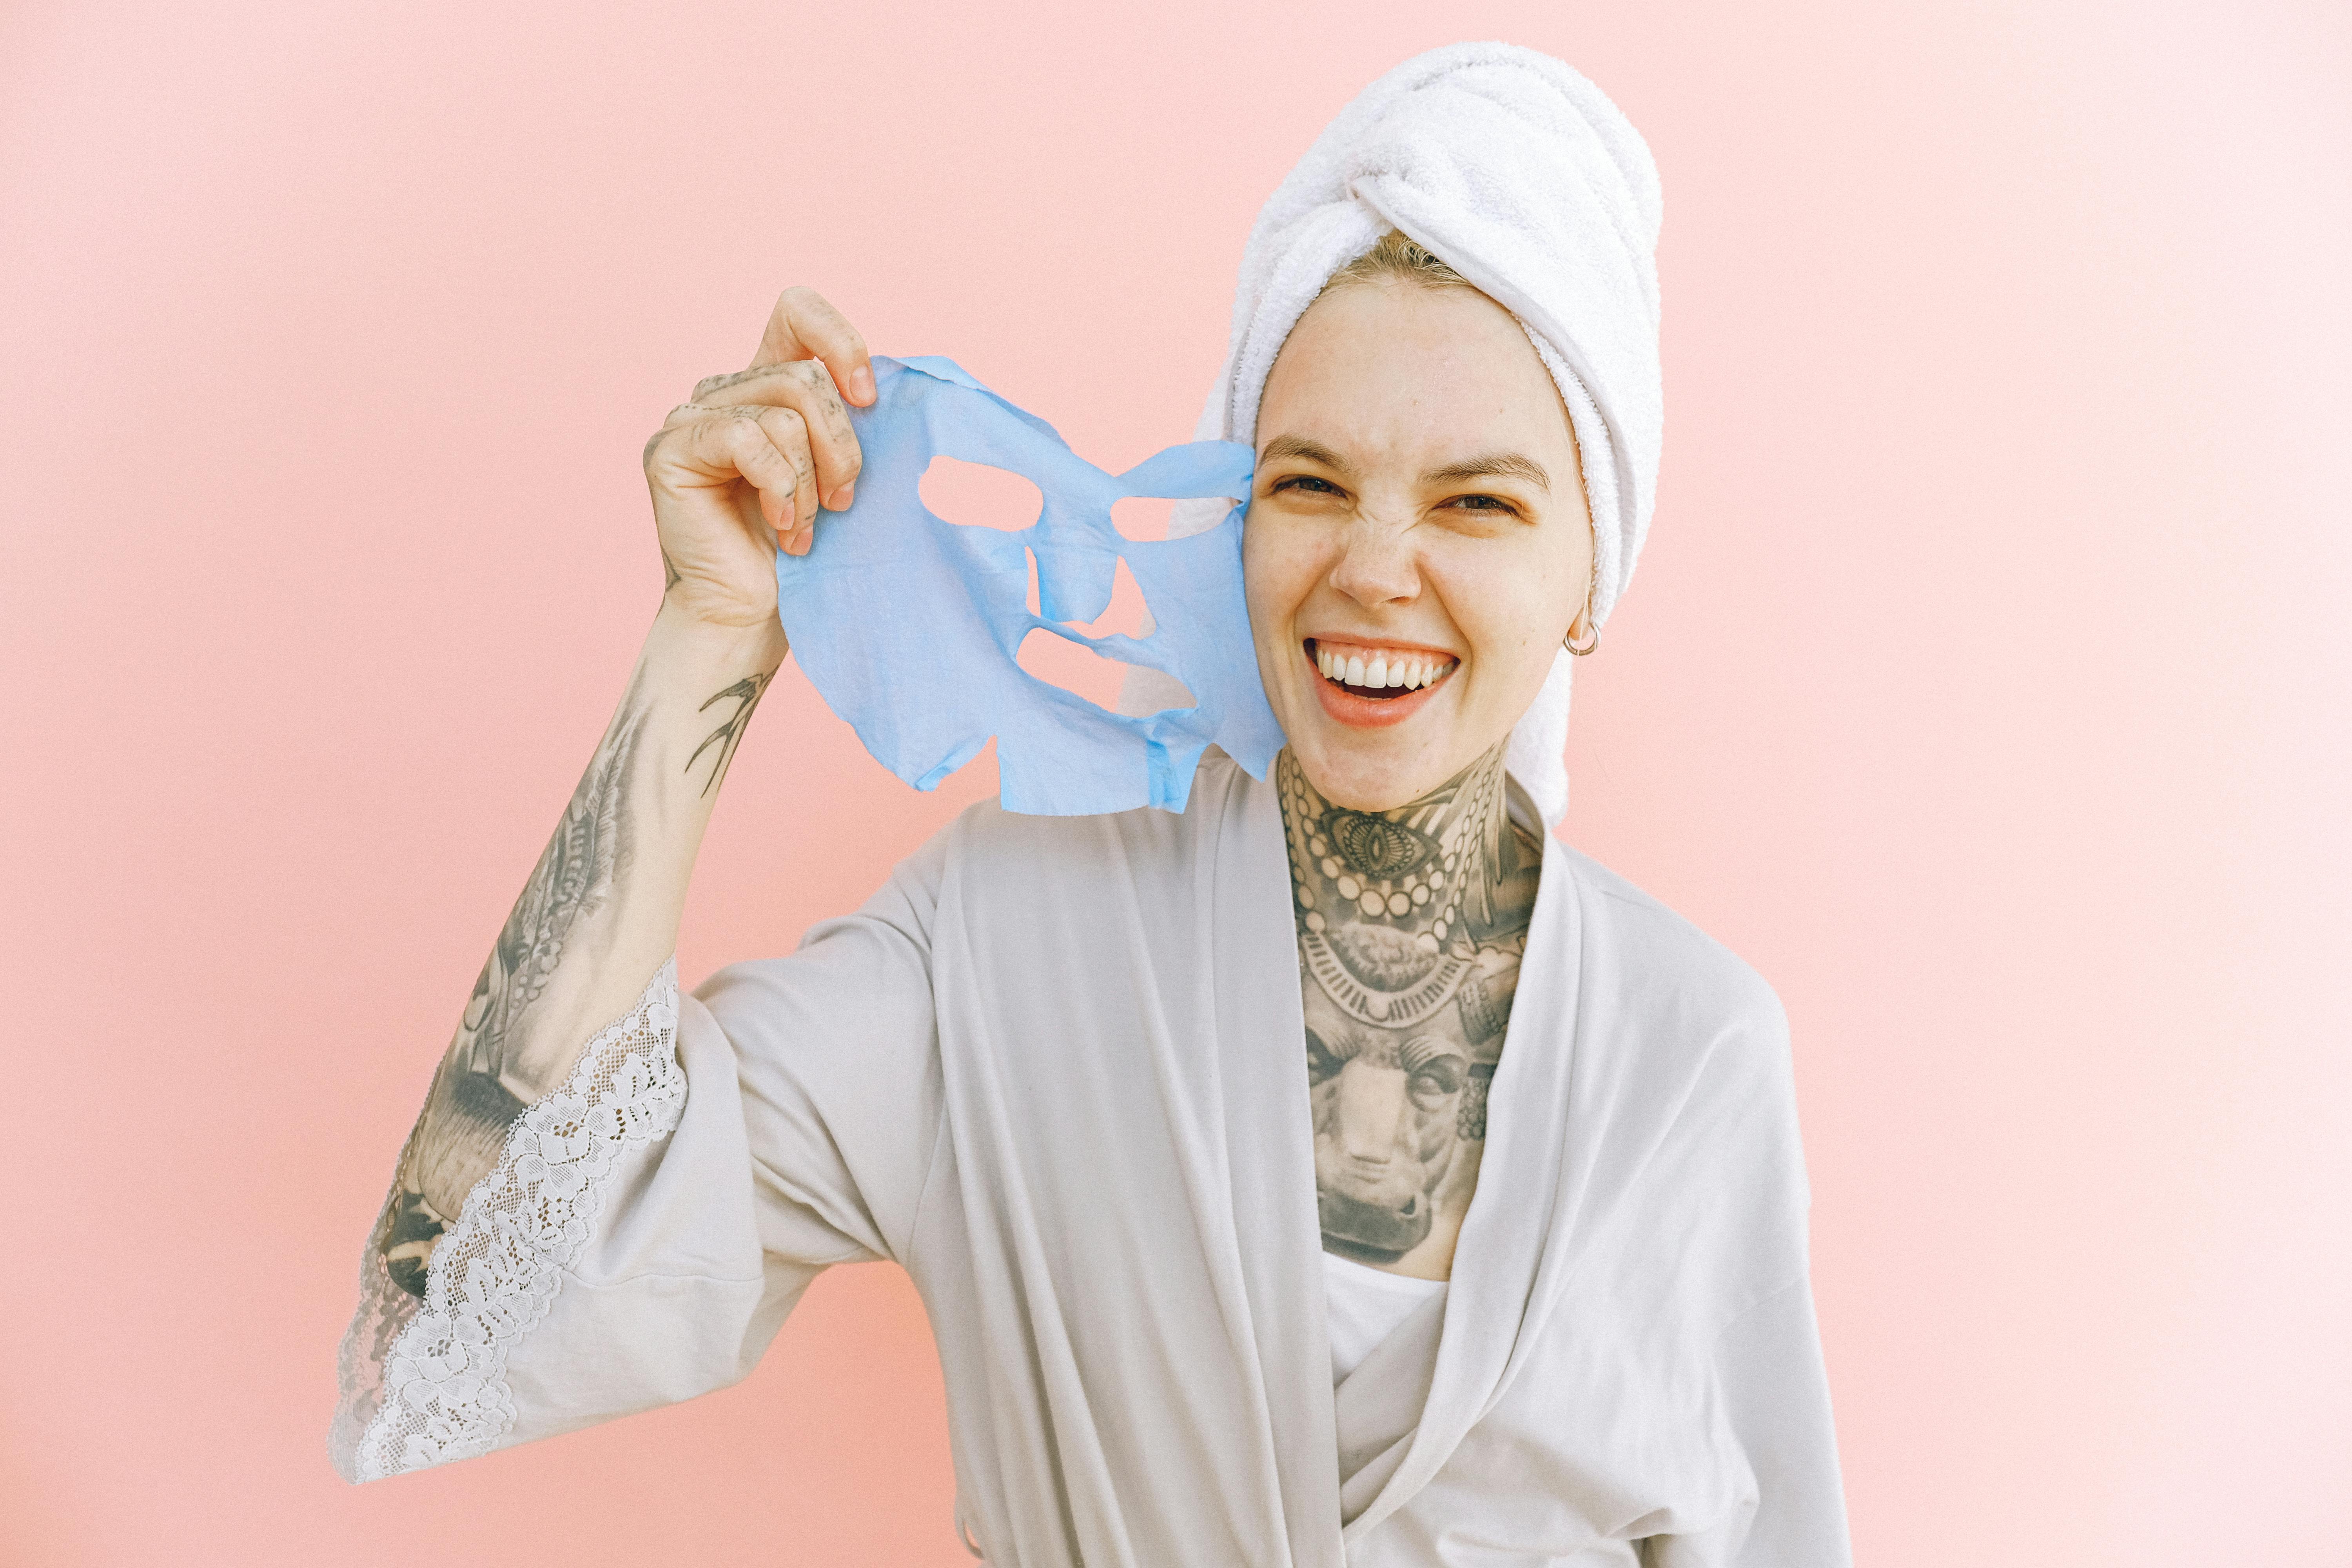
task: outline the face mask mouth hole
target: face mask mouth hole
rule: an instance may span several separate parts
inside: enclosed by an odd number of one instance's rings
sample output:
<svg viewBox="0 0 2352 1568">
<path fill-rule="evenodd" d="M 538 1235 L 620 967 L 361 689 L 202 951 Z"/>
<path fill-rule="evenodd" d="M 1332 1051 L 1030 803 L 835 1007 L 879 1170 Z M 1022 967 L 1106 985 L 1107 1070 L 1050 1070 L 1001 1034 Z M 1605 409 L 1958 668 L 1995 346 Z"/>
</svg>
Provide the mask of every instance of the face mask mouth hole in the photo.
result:
<svg viewBox="0 0 2352 1568">
<path fill-rule="evenodd" d="M 1109 657 L 1046 627 L 1034 627 L 1025 635 L 1016 653 L 1016 664 L 1027 676 L 1059 689 L 1107 711 L 1115 711 L 1126 671 L 1137 666 Z M 1179 689 L 1180 700 L 1171 699 L 1150 711 L 1157 712 L 1188 709 L 1197 704 L 1190 689 Z"/>
</svg>

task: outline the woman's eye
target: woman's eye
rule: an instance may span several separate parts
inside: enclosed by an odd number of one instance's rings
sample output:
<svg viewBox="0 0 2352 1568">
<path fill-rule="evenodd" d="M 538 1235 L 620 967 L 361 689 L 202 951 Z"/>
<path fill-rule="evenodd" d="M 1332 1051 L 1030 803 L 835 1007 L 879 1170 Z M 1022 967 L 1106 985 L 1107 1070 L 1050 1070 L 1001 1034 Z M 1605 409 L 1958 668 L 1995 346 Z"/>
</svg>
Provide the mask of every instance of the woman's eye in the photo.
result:
<svg viewBox="0 0 2352 1568">
<path fill-rule="evenodd" d="M 1517 510 L 1511 504 L 1496 497 L 1480 494 L 1455 498 L 1445 504 L 1471 510 L 1488 510 L 1515 515 Z"/>
<path fill-rule="evenodd" d="M 1273 487 L 1275 494 L 1289 490 L 1297 490 L 1320 494 L 1341 494 L 1337 487 L 1315 476 L 1297 475 L 1285 477 Z"/>
</svg>

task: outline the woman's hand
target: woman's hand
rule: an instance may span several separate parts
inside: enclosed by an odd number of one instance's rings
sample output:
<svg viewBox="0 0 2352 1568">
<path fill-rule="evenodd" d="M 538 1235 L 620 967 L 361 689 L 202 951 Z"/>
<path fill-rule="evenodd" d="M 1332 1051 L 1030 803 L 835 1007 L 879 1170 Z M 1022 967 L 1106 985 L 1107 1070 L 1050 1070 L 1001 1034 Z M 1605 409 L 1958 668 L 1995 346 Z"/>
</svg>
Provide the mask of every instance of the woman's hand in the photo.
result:
<svg viewBox="0 0 2352 1568">
<path fill-rule="evenodd" d="M 873 402 L 876 385 L 862 337 L 837 310 L 812 289 L 795 286 L 781 295 L 750 367 L 741 373 L 711 377 L 697 386 L 693 400 L 675 409 L 645 447 L 644 460 L 666 572 L 665 607 L 710 626 L 738 630 L 773 627 L 776 615 L 775 552 L 806 553 L 820 508 L 837 510 L 849 505 L 862 459 L 844 401 L 863 406 Z"/>
</svg>

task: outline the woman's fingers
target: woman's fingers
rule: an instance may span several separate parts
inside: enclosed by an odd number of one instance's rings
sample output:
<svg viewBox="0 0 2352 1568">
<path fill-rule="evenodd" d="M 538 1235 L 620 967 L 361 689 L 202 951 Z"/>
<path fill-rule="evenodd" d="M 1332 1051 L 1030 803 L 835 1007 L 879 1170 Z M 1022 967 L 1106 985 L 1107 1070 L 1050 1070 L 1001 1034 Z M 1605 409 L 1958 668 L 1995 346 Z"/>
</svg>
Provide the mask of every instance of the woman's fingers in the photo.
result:
<svg viewBox="0 0 2352 1568">
<path fill-rule="evenodd" d="M 713 489 L 741 479 L 754 488 L 762 517 L 787 552 L 805 553 L 818 507 L 816 472 L 811 457 L 806 426 L 797 410 L 784 405 L 744 405 L 709 407 L 691 404 L 675 411 L 648 449 L 648 475 L 657 486 L 667 482 L 677 489 Z"/>
<path fill-rule="evenodd" d="M 694 402 L 672 412 L 671 423 L 692 417 L 695 410 L 760 405 L 790 408 L 799 415 L 806 429 L 822 503 L 834 510 L 846 509 L 862 464 L 862 456 L 849 416 L 828 370 L 817 361 L 804 358 L 710 377 L 696 386 Z"/>
<path fill-rule="evenodd" d="M 877 393 L 869 355 L 862 338 L 838 311 L 812 289 L 793 287 L 780 296 L 750 368 L 709 378 L 697 386 L 691 401 L 673 409 L 647 449 L 647 472 L 659 492 L 730 487 L 740 478 L 756 491 L 761 515 L 786 552 L 799 555 L 809 550 L 820 505 L 838 511 L 850 506 L 863 461 L 846 403 L 871 404 Z"/>
<path fill-rule="evenodd" d="M 777 531 L 780 545 L 797 554 L 805 552 L 819 508 L 816 469 L 812 458 L 808 427 L 802 416 L 790 406 L 742 405 L 727 409 L 728 452 L 737 459 L 740 471 L 761 491 L 766 514 L 765 498 L 772 491 L 784 496 L 769 525 Z"/>
<path fill-rule="evenodd" d="M 814 289 L 795 285 L 781 293 L 751 363 L 751 369 L 798 360 L 816 359 L 825 365 L 842 395 L 861 407 L 872 402 L 876 392 L 869 354 L 863 338 L 840 312 Z"/>
</svg>

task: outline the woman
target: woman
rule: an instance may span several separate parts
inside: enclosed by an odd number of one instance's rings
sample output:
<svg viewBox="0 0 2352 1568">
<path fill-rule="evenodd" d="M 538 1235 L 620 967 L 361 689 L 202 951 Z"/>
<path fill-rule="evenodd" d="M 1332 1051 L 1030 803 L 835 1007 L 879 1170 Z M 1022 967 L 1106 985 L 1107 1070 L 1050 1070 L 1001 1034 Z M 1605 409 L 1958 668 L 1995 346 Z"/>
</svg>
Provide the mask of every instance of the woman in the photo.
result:
<svg viewBox="0 0 2352 1568">
<path fill-rule="evenodd" d="M 1527 50 L 1466 45 L 1408 61 L 1349 107 L 1265 209 L 1245 258 L 1233 354 L 1202 431 L 1255 445 L 1243 566 L 1258 670 L 1288 744 L 1263 783 L 1213 752 L 1183 812 L 1034 818 L 976 806 L 903 865 L 859 914 L 814 928 L 793 957 L 732 965 L 681 997 L 668 959 L 699 837 L 736 744 L 789 645 L 775 615 L 774 552 L 802 553 L 858 482 L 852 407 L 874 400 L 874 373 L 856 331 L 812 292 L 784 294 L 750 370 L 704 383 L 646 449 L 667 587 L 620 709 L 489 959 L 401 1163 L 346 1353 L 338 1458 L 360 1478 L 432 1464 L 707 1391 L 744 1375 L 809 1281 L 830 1263 L 887 1257 L 909 1269 L 940 1339 L 966 1540 L 1000 1563 L 1841 1563 L 1847 1556 L 1832 1436 L 1806 1278 L 1803 1179 L 1780 1007 L 1760 979 L 1657 903 L 1551 839 L 1569 658 L 1594 646 L 1646 526 L 1656 452 L 1655 179 L 1633 128 L 1580 76 Z"/>
</svg>

